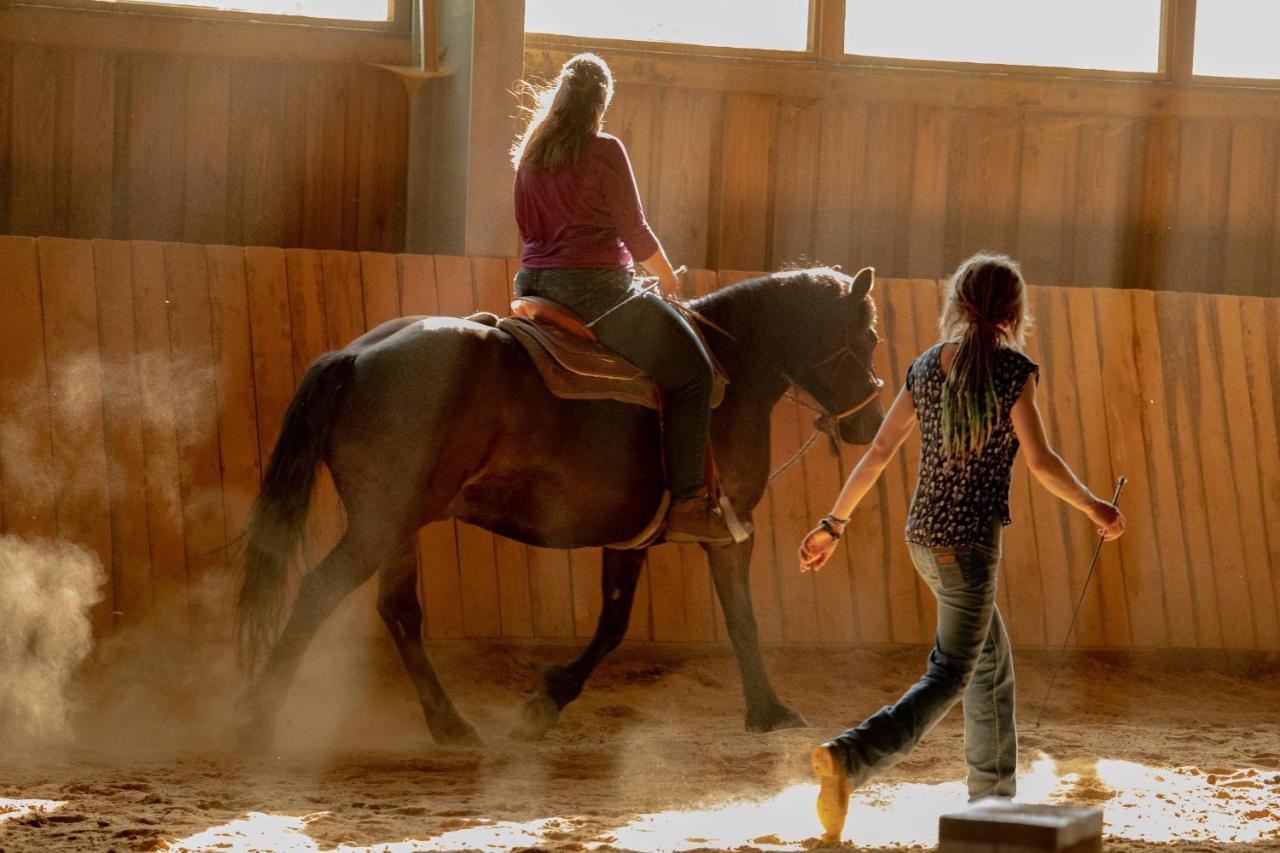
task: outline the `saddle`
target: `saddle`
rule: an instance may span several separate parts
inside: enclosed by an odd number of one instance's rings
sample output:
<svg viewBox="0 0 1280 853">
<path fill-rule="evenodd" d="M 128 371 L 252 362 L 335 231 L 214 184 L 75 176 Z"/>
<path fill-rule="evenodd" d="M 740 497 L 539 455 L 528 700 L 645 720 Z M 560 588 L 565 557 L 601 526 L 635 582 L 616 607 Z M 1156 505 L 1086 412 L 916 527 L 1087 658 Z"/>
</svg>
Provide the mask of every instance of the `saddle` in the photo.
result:
<svg viewBox="0 0 1280 853">
<path fill-rule="evenodd" d="M 511 304 L 513 315 L 499 320 L 496 326 L 512 336 L 528 353 L 547 387 L 555 396 L 567 399 L 607 399 L 639 405 L 656 410 L 661 408 L 661 394 L 657 384 L 643 371 L 615 352 L 598 343 L 595 332 L 571 310 L 551 300 L 530 296 L 516 298 Z M 713 409 L 722 401 L 727 378 L 712 356 L 715 373 L 711 404 Z M 711 352 L 703 338 L 704 350 Z M 700 338 L 701 331 L 691 323 Z"/>
<path fill-rule="evenodd" d="M 551 300 L 526 295 L 511 302 L 512 315 L 497 320 L 496 326 L 510 335 L 529 355 L 549 391 L 560 399 L 613 400 L 662 411 L 661 389 L 646 373 L 617 353 L 600 344 L 594 331 L 573 311 Z M 710 492 L 716 499 L 736 540 L 744 541 L 750 530 L 738 520 L 730 503 L 720 489 L 711 450 L 707 447 L 706 480 Z M 608 547 L 621 550 L 645 547 L 659 539 L 670 500 L 669 493 L 665 492 L 652 522 L 631 539 Z M 713 409 L 722 401 L 728 380 L 703 337 L 702 344 L 711 359 L 715 371 L 711 403 Z M 701 339 L 702 333 L 695 323 L 689 323 Z"/>
</svg>

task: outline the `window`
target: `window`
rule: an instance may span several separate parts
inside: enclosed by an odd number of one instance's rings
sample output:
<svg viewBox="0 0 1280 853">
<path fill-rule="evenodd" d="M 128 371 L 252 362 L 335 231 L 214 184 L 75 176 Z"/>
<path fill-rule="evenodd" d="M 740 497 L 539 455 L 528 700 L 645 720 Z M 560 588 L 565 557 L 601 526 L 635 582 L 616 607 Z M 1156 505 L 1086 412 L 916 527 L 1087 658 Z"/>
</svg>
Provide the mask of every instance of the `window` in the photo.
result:
<svg viewBox="0 0 1280 853">
<path fill-rule="evenodd" d="M 1272 0 L 1213 0 L 1197 3 L 1193 71 L 1197 75 L 1227 77 L 1280 79 L 1280 49 L 1276 46 L 1280 38 L 1280 4 Z"/>
<path fill-rule="evenodd" d="M 211 10 L 299 16 L 314 18 L 382 22 L 391 20 L 390 4 L 384 0 L 127 0 L 131 4 L 138 4 L 189 7 Z"/>
<path fill-rule="evenodd" d="M 598 38 L 690 44 L 704 46 L 801 51 L 808 50 L 810 0 L 697 0 L 646 0 L 640 3 L 622 3 L 598 0 L 526 0 L 526 32 Z"/>
<path fill-rule="evenodd" d="M 845 28 L 845 53 L 854 55 L 929 60 L 1141 72 L 1158 72 L 1161 25 L 1161 0 L 1072 0 L 1068 3 L 1031 0 L 847 0 Z"/>
</svg>

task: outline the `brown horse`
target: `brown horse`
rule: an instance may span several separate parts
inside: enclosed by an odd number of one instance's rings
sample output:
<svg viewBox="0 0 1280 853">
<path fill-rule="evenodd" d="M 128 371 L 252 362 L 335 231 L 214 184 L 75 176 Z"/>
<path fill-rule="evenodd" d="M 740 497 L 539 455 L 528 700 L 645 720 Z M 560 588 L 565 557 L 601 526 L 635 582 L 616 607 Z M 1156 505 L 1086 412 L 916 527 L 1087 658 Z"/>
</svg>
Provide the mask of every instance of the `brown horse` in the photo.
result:
<svg viewBox="0 0 1280 853">
<path fill-rule="evenodd" d="M 243 701 L 242 740 L 261 746 L 270 741 L 276 716 L 302 655 L 316 630 L 343 598 L 379 571 L 379 609 L 417 692 L 431 733 L 438 742 L 474 742 L 477 733 L 455 708 L 425 655 L 413 536 L 426 523 L 454 517 L 524 543 L 557 548 L 591 547 L 626 541 L 649 522 L 663 491 L 658 420 L 653 410 L 617 402 L 560 400 L 547 391 L 530 359 L 509 335 L 481 321 L 412 317 L 386 323 L 311 364 L 287 412 L 249 523 L 236 616 L 239 634 L 251 661 L 265 660 Z M 845 442 L 868 443 L 883 419 L 870 362 L 876 339 L 871 269 L 851 277 L 827 268 L 780 273 L 740 283 L 690 303 L 730 381 L 723 401 L 713 414 L 712 437 L 722 483 L 740 518 L 748 521 L 767 484 L 770 453 L 770 411 L 793 383 L 828 412 Z M 576 661 L 546 670 L 541 688 L 524 704 L 520 736 L 543 735 L 625 633 L 645 551 L 605 549 L 603 561 L 603 607 L 594 637 Z M 806 725 L 803 717 L 779 701 L 763 666 L 747 581 L 752 538 L 738 545 L 704 546 L 740 668 L 750 731 Z M 284 608 L 287 568 L 298 546 L 317 466 L 327 463 L 346 512 L 348 528 L 334 549 L 302 581 L 284 630 L 275 636 Z"/>
</svg>

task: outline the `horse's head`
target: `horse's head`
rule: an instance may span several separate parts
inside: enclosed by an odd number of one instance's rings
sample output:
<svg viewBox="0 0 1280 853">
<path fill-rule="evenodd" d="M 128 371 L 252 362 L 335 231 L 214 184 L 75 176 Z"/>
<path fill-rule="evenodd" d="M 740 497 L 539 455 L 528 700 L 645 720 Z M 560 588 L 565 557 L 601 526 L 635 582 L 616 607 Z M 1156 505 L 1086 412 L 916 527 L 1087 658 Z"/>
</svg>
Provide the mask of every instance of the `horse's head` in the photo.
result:
<svg viewBox="0 0 1280 853">
<path fill-rule="evenodd" d="M 784 364 L 779 366 L 790 381 L 805 391 L 824 409 L 826 417 L 844 442 L 870 444 L 884 417 L 878 394 L 884 383 L 876 377 L 871 365 L 872 353 L 879 339 L 876 329 L 876 307 L 870 295 L 874 282 L 874 269 L 865 267 L 852 277 L 832 269 L 823 268 L 780 273 L 775 277 L 789 290 L 788 276 L 794 279 L 794 295 L 786 299 L 785 333 L 791 339 L 777 351 Z"/>
</svg>

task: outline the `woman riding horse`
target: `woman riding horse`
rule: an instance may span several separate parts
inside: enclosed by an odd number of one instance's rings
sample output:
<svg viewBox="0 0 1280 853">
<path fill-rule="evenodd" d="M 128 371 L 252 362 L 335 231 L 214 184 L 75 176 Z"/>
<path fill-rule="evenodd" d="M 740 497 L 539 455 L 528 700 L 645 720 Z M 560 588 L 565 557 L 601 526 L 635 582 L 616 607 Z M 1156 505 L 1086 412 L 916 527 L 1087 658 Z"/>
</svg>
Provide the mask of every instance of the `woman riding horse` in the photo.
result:
<svg viewBox="0 0 1280 853">
<path fill-rule="evenodd" d="M 664 391 L 663 437 L 672 502 L 665 535 L 669 541 L 727 543 L 733 539 L 719 510 L 713 506 L 704 483 L 704 465 L 709 428 L 714 369 L 700 339 L 682 315 L 657 295 L 634 291 L 633 258 L 657 275 L 663 292 L 678 295 L 676 276 L 661 245 L 646 221 L 627 154 L 621 140 L 600 131 L 613 91 L 611 72 L 603 60 L 591 54 L 580 54 L 566 62 L 553 87 L 541 92 L 534 118 L 513 147 L 515 214 L 523 242 L 522 267 L 515 279 L 516 295 L 544 297 L 570 308 L 592 327 L 599 341 L 648 373 Z"/>
</svg>

